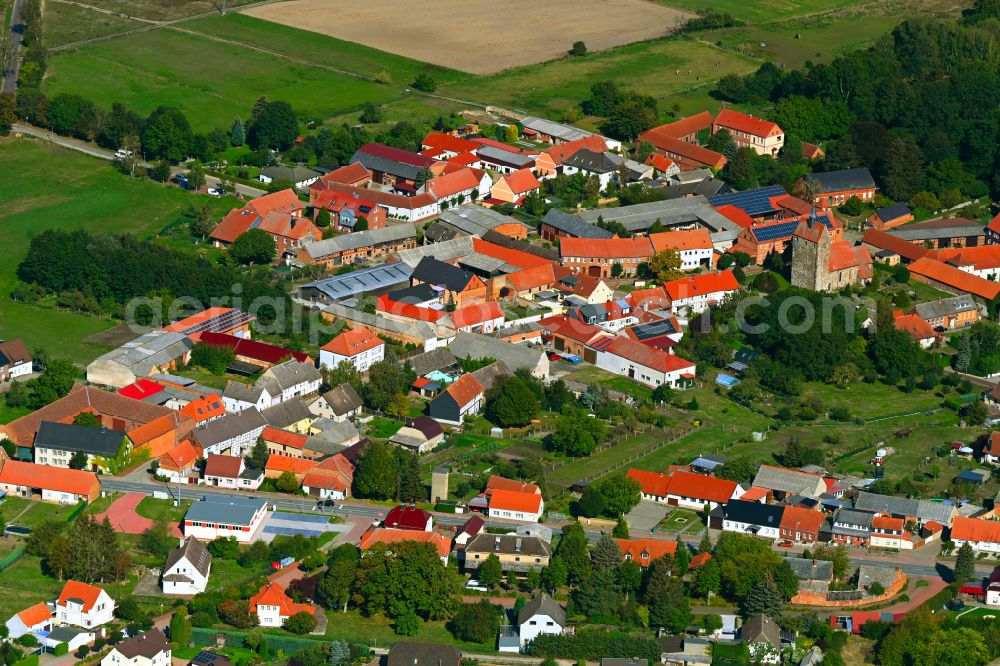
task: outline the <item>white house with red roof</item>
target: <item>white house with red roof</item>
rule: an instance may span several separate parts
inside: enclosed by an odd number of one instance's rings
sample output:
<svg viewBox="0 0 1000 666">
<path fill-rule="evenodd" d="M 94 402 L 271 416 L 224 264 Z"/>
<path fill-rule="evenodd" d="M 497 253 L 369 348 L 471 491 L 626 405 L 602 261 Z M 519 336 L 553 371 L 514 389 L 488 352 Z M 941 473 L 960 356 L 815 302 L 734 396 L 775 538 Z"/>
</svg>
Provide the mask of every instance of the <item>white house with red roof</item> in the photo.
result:
<svg viewBox="0 0 1000 666">
<path fill-rule="evenodd" d="M 482 198 L 489 192 L 493 182 L 485 171 L 469 168 L 462 168 L 428 180 L 424 186 L 424 191 L 433 195 L 441 205 L 454 206 L 467 202 L 473 202 Z"/>
<path fill-rule="evenodd" d="M 302 481 L 302 488 L 308 495 L 324 499 L 344 499 L 349 496 L 353 479 L 354 466 L 344 455 L 338 454 L 326 459 L 314 467 L 305 474 Z"/>
<path fill-rule="evenodd" d="M 264 470 L 253 470 L 246 467 L 245 459 L 241 456 L 236 456 L 209 454 L 206 458 L 204 473 L 204 483 L 210 486 L 239 489 L 255 490 L 259 488 L 264 479 Z"/>
<path fill-rule="evenodd" d="M 430 157 L 440 160 L 447 160 L 468 153 L 475 155 L 481 144 L 471 140 L 458 137 L 446 133 L 431 131 L 423 140 L 421 144 L 421 154 Z"/>
<path fill-rule="evenodd" d="M 732 500 L 741 498 L 745 491 L 742 486 L 735 482 L 683 471 L 676 471 L 670 475 L 632 468 L 625 475 L 639 483 L 643 500 L 700 510 L 706 507 L 713 509 Z"/>
<path fill-rule="evenodd" d="M 535 523 L 539 521 L 544 511 L 544 502 L 540 493 L 503 489 L 493 489 L 489 496 L 488 505 L 488 517 L 522 521 Z"/>
<path fill-rule="evenodd" d="M 536 192 L 540 189 L 540 183 L 534 173 L 528 167 L 504 175 L 492 185 L 490 192 L 491 203 L 521 203 L 526 195 Z"/>
<path fill-rule="evenodd" d="M 374 364 L 384 359 L 385 342 L 364 326 L 353 329 L 348 329 L 320 348 L 320 366 L 332 369 L 345 362 L 353 366 L 360 372 L 365 372 Z"/>
<path fill-rule="evenodd" d="M 670 312 L 675 315 L 682 312 L 693 314 L 701 313 L 711 305 L 718 303 L 728 296 L 734 293 L 740 288 L 740 284 L 731 270 L 712 273 L 698 274 L 667 282 L 663 286 L 666 294 L 670 301 Z"/>
<path fill-rule="evenodd" d="M 54 617 L 50 609 L 44 602 L 40 602 L 15 614 L 5 622 L 8 630 L 8 638 L 12 640 L 27 634 L 36 634 L 51 631 L 54 623 Z"/>
<path fill-rule="evenodd" d="M 100 588 L 89 584 L 69 579 L 65 584 L 55 604 L 55 619 L 62 624 L 68 624 L 84 628 L 95 628 L 112 621 L 116 605 L 114 600 L 107 592 Z"/>
<path fill-rule="evenodd" d="M 295 603 L 288 595 L 280 584 L 271 581 L 265 584 L 258 593 L 252 596 L 249 601 L 249 613 L 256 613 L 261 627 L 281 627 L 287 619 L 299 613 L 307 613 L 315 616 L 316 607 L 308 604 Z"/>
<path fill-rule="evenodd" d="M 730 109 L 722 109 L 711 125 L 713 134 L 723 129 L 727 130 L 739 147 L 749 147 L 759 154 L 776 157 L 783 146 L 785 138 L 783 130 L 774 122 L 759 118 Z"/>
<path fill-rule="evenodd" d="M 456 332 L 472 332 L 486 334 L 492 333 L 501 327 L 505 319 L 505 314 L 499 302 L 495 301 L 485 301 L 487 302 L 470 305 L 460 308 L 450 313 L 449 317 Z"/>
<path fill-rule="evenodd" d="M 433 526 L 433 517 L 429 512 L 414 505 L 401 504 L 392 508 L 384 518 L 383 527 L 391 529 L 408 530 L 430 532 Z"/>
<path fill-rule="evenodd" d="M 623 336 L 614 338 L 610 342 L 600 341 L 594 345 L 597 352 L 594 364 L 598 367 L 629 378 L 648 386 L 655 387 L 665 384 L 672 387 L 677 387 L 686 383 L 695 376 L 696 367 L 694 363 L 662 350 L 651 347 Z"/>
</svg>

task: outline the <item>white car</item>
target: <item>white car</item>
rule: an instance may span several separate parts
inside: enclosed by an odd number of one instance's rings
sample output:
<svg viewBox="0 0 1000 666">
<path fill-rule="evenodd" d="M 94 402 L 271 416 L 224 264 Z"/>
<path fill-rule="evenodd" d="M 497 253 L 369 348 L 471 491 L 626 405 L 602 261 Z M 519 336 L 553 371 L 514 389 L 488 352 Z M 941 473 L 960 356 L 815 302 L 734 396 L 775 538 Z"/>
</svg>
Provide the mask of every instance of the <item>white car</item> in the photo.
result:
<svg viewBox="0 0 1000 666">
<path fill-rule="evenodd" d="M 479 581 L 475 579 L 469 579 L 465 584 L 465 589 L 476 591 L 487 592 L 488 588 L 483 584 Z"/>
<path fill-rule="evenodd" d="M 206 191 L 209 195 L 217 197 L 221 196 L 225 194 L 225 190 L 221 188 L 210 188 Z"/>
<path fill-rule="evenodd" d="M 118 149 L 115 153 L 115 159 L 122 160 L 131 158 L 133 155 L 132 151 L 127 150 L 123 149 Z"/>
</svg>

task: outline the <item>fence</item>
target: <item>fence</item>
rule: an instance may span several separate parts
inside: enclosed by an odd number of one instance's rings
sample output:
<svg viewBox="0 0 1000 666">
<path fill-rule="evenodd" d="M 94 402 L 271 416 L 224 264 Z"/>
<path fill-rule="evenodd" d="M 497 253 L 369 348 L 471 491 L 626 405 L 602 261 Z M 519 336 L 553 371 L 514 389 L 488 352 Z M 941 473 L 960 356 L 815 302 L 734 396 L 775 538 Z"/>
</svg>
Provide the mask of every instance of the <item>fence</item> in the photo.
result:
<svg viewBox="0 0 1000 666">
<path fill-rule="evenodd" d="M 69 523 L 74 522 L 79 516 L 85 510 L 88 505 L 87 500 L 81 500 L 73 510 L 68 514 L 66 518 L 66 522 Z"/>
<path fill-rule="evenodd" d="M 26 548 L 25 546 L 20 546 L 14 550 L 0 560 L 0 572 L 3 572 L 15 564 L 25 554 Z"/>
</svg>

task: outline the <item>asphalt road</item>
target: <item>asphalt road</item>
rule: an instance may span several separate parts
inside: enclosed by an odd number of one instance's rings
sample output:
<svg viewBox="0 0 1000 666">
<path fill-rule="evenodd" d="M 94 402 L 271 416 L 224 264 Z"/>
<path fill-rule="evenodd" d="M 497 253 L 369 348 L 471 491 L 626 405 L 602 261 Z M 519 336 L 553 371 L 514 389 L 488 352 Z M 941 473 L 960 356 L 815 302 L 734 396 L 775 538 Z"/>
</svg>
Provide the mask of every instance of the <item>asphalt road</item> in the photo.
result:
<svg viewBox="0 0 1000 666">
<path fill-rule="evenodd" d="M 101 477 L 101 490 L 112 492 L 139 492 L 149 494 L 156 492 L 167 492 L 172 498 L 179 495 L 181 499 L 195 499 L 208 495 L 240 495 L 263 498 L 279 509 L 306 512 L 319 512 L 346 517 L 382 518 L 389 509 L 386 505 L 368 504 L 358 500 L 347 500 L 342 503 L 338 502 L 338 508 L 326 507 L 318 510 L 316 500 L 309 498 L 299 498 L 269 493 L 241 492 L 214 488 L 206 486 L 180 486 L 149 481 L 136 481 Z M 853 568 L 865 564 L 888 566 L 897 565 L 908 575 L 950 577 L 951 564 L 938 562 L 916 563 L 899 561 L 895 562 L 879 558 L 853 557 L 849 559 Z M 434 522 L 444 526 L 460 526 L 468 520 L 468 515 L 434 513 Z M 485 523 L 490 527 L 515 527 L 524 523 L 489 519 Z M 601 537 L 601 531 L 585 531 L 589 541 L 594 542 Z M 986 575 L 993 570 L 992 565 L 977 565 L 977 571 Z M 548 524 L 550 528 L 558 530 L 563 526 L 559 524 Z M 684 540 L 696 544 L 699 539 L 690 538 Z"/>
<path fill-rule="evenodd" d="M 20 64 L 20 52 L 22 39 L 22 35 L 20 25 L 20 13 L 22 0 L 14 0 L 11 17 L 11 22 L 9 26 L 4 26 L 5 29 L 10 31 L 10 37 L 13 41 L 14 47 L 13 64 L 12 68 L 4 71 L 3 76 L 2 84 L 0 84 L 0 91 L 7 93 L 11 93 L 16 92 L 18 75 Z"/>
<path fill-rule="evenodd" d="M 25 134 L 46 140 L 56 145 L 102 159 L 111 161 L 115 159 L 113 151 L 104 149 L 94 144 L 69 137 L 61 136 L 47 130 L 23 123 L 16 123 L 12 126 L 14 132 Z M 268 194 L 264 190 L 237 183 L 234 190 L 243 197 L 254 198 Z M 208 187 L 217 187 L 222 183 L 218 177 L 206 175 L 206 183 Z M 172 174 L 182 173 L 188 171 L 181 167 L 172 167 Z M 147 168 L 153 166 L 147 162 L 139 162 L 140 165 Z"/>
</svg>

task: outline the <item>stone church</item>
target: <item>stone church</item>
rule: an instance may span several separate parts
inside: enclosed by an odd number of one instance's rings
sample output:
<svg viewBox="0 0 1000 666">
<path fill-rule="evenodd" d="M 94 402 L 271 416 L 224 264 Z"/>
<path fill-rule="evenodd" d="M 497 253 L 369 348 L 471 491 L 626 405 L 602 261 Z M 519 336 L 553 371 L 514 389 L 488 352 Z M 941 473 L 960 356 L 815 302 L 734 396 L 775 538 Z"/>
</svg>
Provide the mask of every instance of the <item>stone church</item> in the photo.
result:
<svg viewBox="0 0 1000 666">
<path fill-rule="evenodd" d="M 793 286 L 818 291 L 835 291 L 847 286 L 868 284 L 873 276 L 872 258 L 864 246 L 854 246 L 848 241 L 840 239 L 840 229 L 832 231 L 812 217 L 798 225 L 792 237 L 792 258 L 791 281 Z"/>
</svg>

